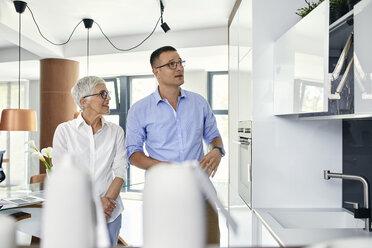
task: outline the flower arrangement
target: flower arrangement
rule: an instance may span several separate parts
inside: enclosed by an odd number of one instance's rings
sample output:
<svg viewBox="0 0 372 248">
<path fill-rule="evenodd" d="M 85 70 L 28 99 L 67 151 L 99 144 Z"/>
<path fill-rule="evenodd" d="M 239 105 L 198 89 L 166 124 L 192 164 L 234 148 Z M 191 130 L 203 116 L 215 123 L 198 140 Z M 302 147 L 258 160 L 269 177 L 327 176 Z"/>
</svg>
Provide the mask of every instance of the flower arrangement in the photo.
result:
<svg viewBox="0 0 372 248">
<path fill-rule="evenodd" d="M 35 143 L 33 140 L 29 140 L 31 141 L 24 143 L 27 144 L 32 148 L 27 151 L 30 152 L 32 156 L 37 158 L 42 162 L 44 163 L 47 173 L 49 173 L 50 172 L 52 168 L 52 164 L 51 160 L 52 156 L 52 147 L 43 148 L 40 152 L 37 148 L 36 149 Z"/>
</svg>

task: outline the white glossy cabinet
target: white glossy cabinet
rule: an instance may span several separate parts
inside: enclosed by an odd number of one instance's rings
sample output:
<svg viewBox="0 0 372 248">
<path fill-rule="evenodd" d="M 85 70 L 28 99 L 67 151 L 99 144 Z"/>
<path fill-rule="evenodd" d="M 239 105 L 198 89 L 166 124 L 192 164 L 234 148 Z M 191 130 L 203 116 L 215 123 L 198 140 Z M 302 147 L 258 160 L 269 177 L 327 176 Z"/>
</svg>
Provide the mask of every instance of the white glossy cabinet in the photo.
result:
<svg viewBox="0 0 372 248">
<path fill-rule="evenodd" d="M 241 212 L 243 210 L 250 213 L 248 206 L 244 209 L 245 204 L 240 197 L 238 193 L 239 172 L 238 171 L 239 155 L 238 132 L 238 125 L 239 121 L 252 119 L 252 29 L 252 0 L 242 0 L 229 26 L 229 131 L 230 129 L 229 138 L 230 145 L 229 150 L 229 204 L 229 210 L 234 216 L 234 212 L 238 210 L 240 219 L 242 217 Z M 248 231 L 243 233 L 235 234 L 229 231 L 229 247 L 238 246 L 251 246 L 250 242 L 251 238 L 247 235 Z M 243 221 L 242 229 L 243 231 L 246 225 Z"/>
<path fill-rule="evenodd" d="M 229 94 L 230 96 L 229 100 L 230 104 L 229 113 L 230 119 L 233 123 L 230 125 L 237 125 L 238 121 L 252 120 L 252 0 L 242 1 L 229 27 Z"/>
<path fill-rule="evenodd" d="M 239 100 L 239 120 L 241 121 L 252 120 L 252 51 L 252 0 L 246 0 L 241 2 L 239 9 L 239 74 L 239 80 L 238 78 L 239 86 L 238 92 Z"/>
<path fill-rule="evenodd" d="M 299 114 L 300 117 L 323 118 L 356 118 L 372 116 L 372 34 L 370 28 L 372 21 L 372 0 L 363 0 L 356 4 L 351 11 L 329 26 L 329 0 L 326 0 L 276 41 L 274 47 L 274 115 L 282 115 Z M 344 50 L 347 46 L 348 36 L 352 37 L 351 52 L 347 52 L 344 60 L 340 59 Z M 337 64 L 342 61 L 339 73 L 335 73 Z"/>
<path fill-rule="evenodd" d="M 364 0 L 354 6 L 354 88 L 355 110 L 355 114 L 368 114 L 372 112 L 372 34 L 371 30 L 372 20 L 372 0 Z"/>
<path fill-rule="evenodd" d="M 274 114 L 279 115 L 298 114 L 303 113 L 326 112 L 328 109 L 328 53 L 329 31 L 328 25 L 329 21 L 329 1 L 326 0 L 309 14 L 301 20 L 275 42 L 274 49 Z"/>
</svg>

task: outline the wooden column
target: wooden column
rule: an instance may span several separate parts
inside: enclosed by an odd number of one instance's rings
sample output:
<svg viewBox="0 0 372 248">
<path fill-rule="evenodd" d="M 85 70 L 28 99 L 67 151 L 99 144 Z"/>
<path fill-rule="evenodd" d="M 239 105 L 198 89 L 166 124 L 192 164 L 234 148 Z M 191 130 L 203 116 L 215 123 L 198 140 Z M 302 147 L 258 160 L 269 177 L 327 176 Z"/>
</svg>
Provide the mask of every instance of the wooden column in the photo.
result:
<svg viewBox="0 0 372 248">
<path fill-rule="evenodd" d="M 52 145 L 53 137 L 56 127 L 61 123 L 73 119 L 74 113 L 78 110 L 71 94 L 71 89 L 78 79 L 79 73 L 79 63 L 75 61 L 63 59 L 42 59 L 40 62 L 40 121 L 41 119 L 40 128 L 40 147 L 41 149 Z M 40 173 L 45 173 L 45 168 L 43 164 L 40 164 Z"/>
</svg>

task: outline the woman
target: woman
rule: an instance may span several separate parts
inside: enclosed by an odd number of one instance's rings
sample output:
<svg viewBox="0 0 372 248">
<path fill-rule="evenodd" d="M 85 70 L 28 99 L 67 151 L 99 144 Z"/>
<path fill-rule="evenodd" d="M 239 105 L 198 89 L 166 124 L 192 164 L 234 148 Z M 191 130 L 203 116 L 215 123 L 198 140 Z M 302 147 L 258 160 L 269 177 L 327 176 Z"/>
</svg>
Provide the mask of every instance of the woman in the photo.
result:
<svg viewBox="0 0 372 248">
<path fill-rule="evenodd" d="M 112 245 L 117 244 L 119 234 L 121 226 L 121 213 L 124 209 L 122 201 L 119 194 L 126 175 L 127 163 L 124 136 L 124 132 L 121 127 L 113 123 L 107 122 L 102 116 L 110 113 L 109 104 L 110 96 L 103 79 L 95 76 L 89 76 L 81 79 L 75 84 L 71 91 L 73 98 L 82 111 L 80 115 L 75 119 L 61 124 L 56 129 L 53 140 L 53 146 L 54 162 L 58 165 L 58 158 L 66 154 L 70 155 L 75 166 L 84 166 L 90 170 L 95 192 L 100 197 L 107 222 L 108 231 Z"/>
</svg>

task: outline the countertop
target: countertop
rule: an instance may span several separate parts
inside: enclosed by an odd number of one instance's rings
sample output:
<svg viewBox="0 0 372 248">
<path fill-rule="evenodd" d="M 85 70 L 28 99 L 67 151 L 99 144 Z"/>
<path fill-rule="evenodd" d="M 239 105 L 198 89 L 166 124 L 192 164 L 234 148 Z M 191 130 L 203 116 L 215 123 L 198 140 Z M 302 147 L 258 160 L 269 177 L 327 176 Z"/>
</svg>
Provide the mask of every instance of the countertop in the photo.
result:
<svg viewBox="0 0 372 248">
<path fill-rule="evenodd" d="M 253 211 L 257 217 L 268 230 L 281 247 L 294 246 L 303 246 L 322 242 L 344 238 L 359 237 L 372 237 L 372 233 L 364 231 L 360 226 L 363 226 L 364 222 L 362 219 L 354 220 L 350 212 L 342 208 L 317 208 L 313 209 L 283 208 L 265 208 L 260 209 L 254 209 Z M 338 216 L 345 217 L 345 218 L 350 216 L 348 224 L 343 223 Z M 336 223 L 330 223 L 331 216 L 336 217 L 332 222 L 338 222 Z M 305 219 L 301 217 L 306 215 L 310 218 Z M 286 218 L 279 219 L 281 216 Z M 327 222 L 328 220 L 328 223 L 322 223 L 322 221 Z M 326 218 L 317 218 L 321 216 Z"/>
</svg>

